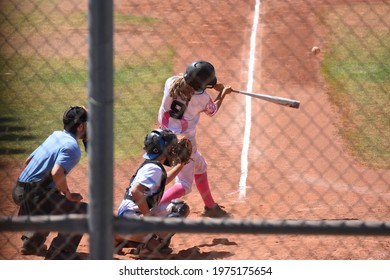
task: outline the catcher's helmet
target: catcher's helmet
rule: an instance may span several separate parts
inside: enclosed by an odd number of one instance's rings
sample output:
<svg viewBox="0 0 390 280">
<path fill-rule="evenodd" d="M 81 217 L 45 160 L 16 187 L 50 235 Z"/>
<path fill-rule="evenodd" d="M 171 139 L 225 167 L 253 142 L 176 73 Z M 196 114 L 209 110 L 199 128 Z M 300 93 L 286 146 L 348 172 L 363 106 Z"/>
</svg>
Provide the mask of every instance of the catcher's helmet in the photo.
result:
<svg viewBox="0 0 390 280">
<path fill-rule="evenodd" d="M 216 78 L 214 66 L 211 63 L 201 60 L 194 62 L 188 66 L 184 74 L 184 78 L 187 84 L 188 84 L 196 91 L 204 90 L 208 87 L 213 87 L 217 82 L 217 78 Z"/>
<path fill-rule="evenodd" d="M 144 142 L 144 147 L 145 153 L 143 157 L 146 159 L 153 160 L 157 158 L 163 154 L 171 161 L 171 153 L 172 147 L 176 145 L 178 142 L 177 136 L 171 131 L 167 129 L 156 129 L 146 135 Z M 165 163 L 163 164 L 170 165 Z"/>
</svg>

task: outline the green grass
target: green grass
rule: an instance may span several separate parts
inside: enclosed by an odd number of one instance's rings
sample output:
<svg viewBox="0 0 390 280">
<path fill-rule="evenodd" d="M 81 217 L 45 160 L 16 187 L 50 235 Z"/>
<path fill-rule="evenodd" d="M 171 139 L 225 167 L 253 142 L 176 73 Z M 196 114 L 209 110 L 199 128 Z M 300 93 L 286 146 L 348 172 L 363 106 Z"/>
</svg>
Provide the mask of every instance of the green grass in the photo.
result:
<svg viewBox="0 0 390 280">
<path fill-rule="evenodd" d="M 72 61 L 68 60 L 48 59 L 44 60 L 34 57 L 25 57 L 21 55 L 15 55 L 11 58 L 0 57 L 0 72 L 2 76 L 0 82 L 1 100 L 0 98 L 1 134 L 2 139 L 1 144 L 2 154 L 18 154 L 17 151 L 24 153 L 28 153 L 43 140 L 54 129 L 60 129 L 62 113 L 67 106 L 77 104 L 86 105 L 86 80 L 85 61 L 75 59 Z"/>
<path fill-rule="evenodd" d="M 351 150 L 358 160 L 367 165 L 382 168 L 390 168 L 390 67 L 390 53 L 388 47 L 390 43 L 390 34 L 378 26 L 367 25 L 357 30 L 347 24 L 339 17 L 336 21 L 334 18 L 327 23 L 333 28 L 332 44 L 327 52 L 321 65 L 321 70 L 328 85 L 330 101 L 337 106 L 341 114 L 341 121 L 339 125 L 339 131 Z"/>
<path fill-rule="evenodd" d="M 0 8 L 3 13 L 1 17 L 5 18 L 0 22 L 1 31 L 5 34 L 25 33 L 24 34 L 35 32 L 36 33 L 45 33 L 70 29 L 76 29 L 81 27 L 79 26 L 87 27 L 87 13 L 81 10 L 76 6 L 78 2 L 70 3 L 58 0 L 34 0 L 30 1 L 22 1 L 23 8 L 15 1 L 0 1 Z M 115 25 L 131 25 L 139 27 L 147 27 L 152 25 L 158 23 L 157 19 L 152 17 L 127 14 L 114 13 L 114 19 Z"/>
<path fill-rule="evenodd" d="M 114 19 L 116 23 L 121 24 L 143 25 L 147 24 L 148 25 L 158 23 L 158 21 L 156 18 L 144 16 L 126 15 L 118 13 L 117 12 L 114 16 Z"/>
<path fill-rule="evenodd" d="M 54 130 L 62 129 L 61 116 L 67 106 L 76 104 L 87 105 L 87 73 L 86 62 L 81 59 L 47 59 L 43 62 L 37 58 L 30 58 L 16 57 L 6 61 L 8 67 L 1 67 L 1 73 L 5 73 L 7 78 L 0 81 L 1 96 L 0 101 L 0 132 L 1 144 L 0 153 L 5 154 L 20 154 L 24 156 L 31 151 Z M 119 159 L 136 156 L 142 148 L 144 136 L 157 120 L 158 107 L 161 101 L 163 84 L 166 78 L 172 71 L 172 60 L 173 52 L 168 51 L 158 56 L 138 61 L 129 61 L 119 57 L 115 66 L 114 85 L 114 111 L 115 157 Z M 12 71 L 13 67 L 25 63 L 29 62 L 16 73 Z M 0 60 L 1 65 L 6 64 Z"/>
<path fill-rule="evenodd" d="M 126 61 L 117 63 L 117 68 L 115 71 L 115 123 L 114 130 L 116 141 L 116 158 L 122 158 L 137 155 L 142 151 L 144 137 L 150 130 L 156 126 L 158 110 L 162 98 L 163 86 L 166 79 L 173 71 L 173 57 L 174 53 L 171 49 L 151 57 L 147 60 L 128 62 Z"/>
<path fill-rule="evenodd" d="M 22 160 L 30 153 L 54 130 L 62 130 L 62 113 L 70 105 L 88 105 L 88 73 L 87 58 L 82 56 L 62 57 L 58 54 L 54 56 L 45 56 L 13 50 L 11 41 L 4 45 L 5 52 L 0 54 L 0 157 L 13 157 Z M 114 155 L 116 160 L 138 157 L 142 151 L 144 137 L 156 123 L 158 109 L 162 96 L 163 82 L 172 73 L 173 49 L 156 49 L 153 54 L 145 54 L 138 52 L 134 55 L 123 53 L 116 54 L 114 65 Z M 58 0 L 36 0 L 27 2 L 21 7 L 17 7 L 13 1 L 0 4 L 3 13 L 0 14 L 1 27 L 6 37 L 15 34 L 27 36 L 33 32 L 42 37 L 51 36 L 54 29 L 61 35 L 61 31 L 76 28 L 87 36 L 86 15 L 85 11 L 60 9 L 63 2 Z M 157 21 L 153 18 L 128 15 L 114 14 L 115 26 L 129 27 L 133 25 L 147 29 Z"/>
<path fill-rule="evenodd" d="M 74 7 L 64 1 L 54 0 L 34 0 L 30 1 L 0 1 L 0 8 L 2 11 L 1 17 L 5 18 L 1 20 L 0 25 L 1 29 L 4 34 L 25 34 L 33 32 L 41 34 L 55 31 L 79 28 L 87 25 L 87 14 L 79 9 L 75 6 L 77 2 L 73 3 Z"/>
</svg>

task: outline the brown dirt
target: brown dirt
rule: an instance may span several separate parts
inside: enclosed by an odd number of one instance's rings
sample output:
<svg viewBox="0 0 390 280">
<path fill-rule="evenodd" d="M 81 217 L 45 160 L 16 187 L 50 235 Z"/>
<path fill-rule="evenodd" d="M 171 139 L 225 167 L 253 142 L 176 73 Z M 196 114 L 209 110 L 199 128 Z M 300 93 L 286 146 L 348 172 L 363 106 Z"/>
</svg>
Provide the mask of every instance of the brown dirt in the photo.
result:
<svg viewBox="0 0 390 280">
<path fill-rule="evenodd" d="M 305 1 L 301 0 L 262 0 L 260 22 L 257 38 L 256 75 L 253 91 L 288 97 L 301 101 L 301 108 L 296 110 L 252 99 L 252 125 L 246 199 L 238 199 L 238 184 L 240 177 L 240 155 L 243 139 L 245 112 L 245 97 L 237 95 L 229 96 L 224 102 L 222 110 L 213 119 L 202 118 L 199 136 L 200 149 L 209 163 L 209 178 L 215 199 L 237 218 L 262 219 L 326 219 L 388 220 L 389 215 L 388 187 L 390 180 L 389 170 L 376 170 L 359 165 L 347 153 L 336 127 L 337 114 L 328 102 L 325 85 L 319 72 L 320 63 L 328 44 L 324 35 L 328 31 L 319 25 L 318 16 L 324 9 L 346 1 L 328 0 Z M 216 67 L 219 80 L 236 88 L 245 89 L 248 64 L 249 39 L 253 15 L 254 1 L 202 1 L 202 6 L 194 9 L 192 1 L 148 1 L 139 6 L 139 0 L 121 1 L 117 9 L 123 13 L 147 15 L 160 19 L 159 36 L 152 36 L 152 42 L 174 46 L 177 53 L 176 71 L 181 72 L 190 61 L 200 58 L 212 61 Z M 390 241 L 388 237 L 366 236 L 241 235 L 227 234 L 189 234 L 179 233 L 173 239 L 173 259 L 389 259 Z M 115 165 L 114 206 L 118 207 L 129 177 L 130 162 L 122 162 Z M 1 240 L 2 252 L 12 259 L 33 259 L 33 257 L 24 257 L 17 253 L 21 241 L 7 233 L 6 240 Z M 10 187 L 20 171 L 22 166 L 2 167 L 2 193 L 8 195 Z M 199 195 L 194 187 L 193 192 L 185 197 L 192 209 L 191 218 L 198 218 L 203 208 Z M 81 167 L 71 175 L 71 184 L 82 186 L 87 185 L 86 167 Z M 122 40 L 126 30 L 121 29 L 115 37 L 118 47 L 116 51 L 128 51 Z M 4 203 L 2 213 L 16 214 L 13 204 Z M 80 253 L 88 253 L 88 238 L 86 235 L 79 248 Z M 113 256 L 119 259 L 136 259 L 126 249 L 123 254 Z M 317 57 L 309 52 L 314 45 L 320 46 L 322 51 Z M 201 11 L 207 17 L 191 16 Z M 135 35 L 131 40 L 135 45 L 140 44 Z M 213 31 L 204 21 L 212 23 Z M 82 191 L 88 201 L 86 188 Z M 187 18 L 175 16 L 179 12 Z M 172 27 L 178 27 L 178 31 L 172 31 Z"/>
</svg>

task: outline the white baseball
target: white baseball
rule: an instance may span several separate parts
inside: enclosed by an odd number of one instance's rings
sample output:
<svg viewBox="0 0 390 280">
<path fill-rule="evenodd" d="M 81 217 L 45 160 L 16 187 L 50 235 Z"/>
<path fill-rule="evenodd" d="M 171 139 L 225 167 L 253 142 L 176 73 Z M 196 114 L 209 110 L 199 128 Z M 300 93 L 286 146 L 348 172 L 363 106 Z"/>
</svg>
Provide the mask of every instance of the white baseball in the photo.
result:
<svg viewBox="0 0 390 280">
<path fill-rule="evenodd" d="M 319 47 L 315 46 L 311 49 L 311 52 L 315 55 L 319 54 L 321 51 Z"/>
</svg>

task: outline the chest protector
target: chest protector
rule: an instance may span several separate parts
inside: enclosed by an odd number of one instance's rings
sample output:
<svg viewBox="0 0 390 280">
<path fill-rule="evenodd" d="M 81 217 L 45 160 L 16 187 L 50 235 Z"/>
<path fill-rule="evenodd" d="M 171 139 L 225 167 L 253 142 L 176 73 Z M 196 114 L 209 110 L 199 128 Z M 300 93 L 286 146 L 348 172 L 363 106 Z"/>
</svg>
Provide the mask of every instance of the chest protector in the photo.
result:
<svg viewBox="0 0 390 280">
<path fill-rule="evenodd" d="M 124 194 L 124 199 L 128 199 L 134 202 L 134 199 L 130 193 L 130 189 L 131 185 L 135 178 L 138 172 L 145 164 L 152 163 L 158 165 L 162 171 L 162 175 L 161 184 L 159 189 L 157 192 L 146 197 L 147 204 L 150 209 L 157 205 L 160 201 L 164 192 L 167 176 L 166 170 L 160 162 L 151 160 L 145 160 L 137 170 L 130 180 L 129 185 L 126 189 L 125 196 Z"/>
</svg>

